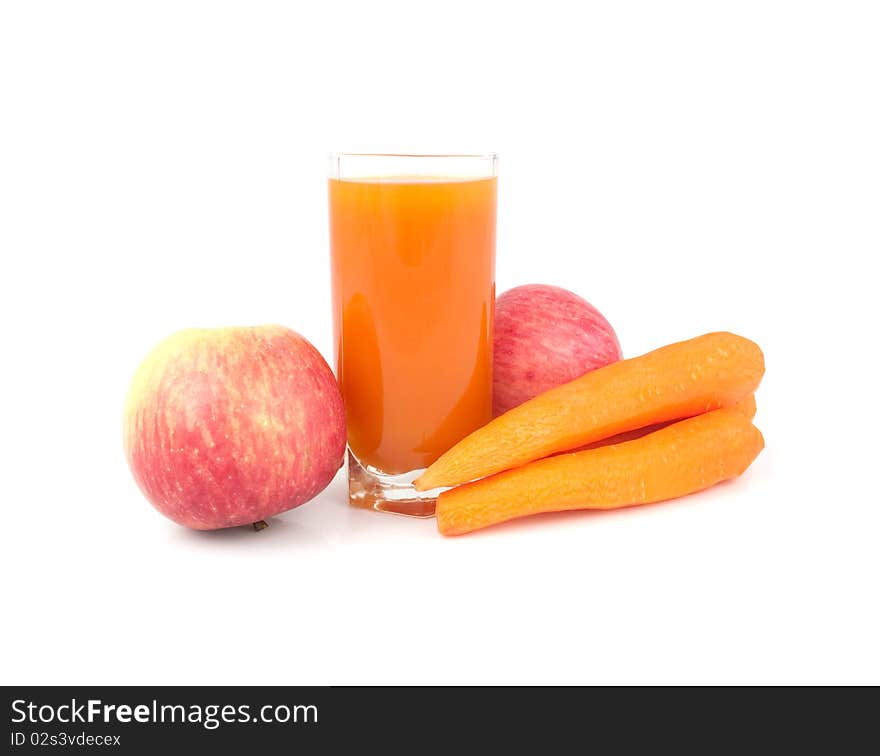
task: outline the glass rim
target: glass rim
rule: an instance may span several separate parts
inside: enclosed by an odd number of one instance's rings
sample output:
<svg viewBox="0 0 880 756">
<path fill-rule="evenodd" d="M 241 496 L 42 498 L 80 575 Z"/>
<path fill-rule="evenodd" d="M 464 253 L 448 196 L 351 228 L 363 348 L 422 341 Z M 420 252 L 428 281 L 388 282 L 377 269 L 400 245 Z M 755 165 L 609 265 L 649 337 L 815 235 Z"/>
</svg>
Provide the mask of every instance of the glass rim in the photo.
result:
<svg viewBox="0 0 880 756">
<path fill-rule="evenodd" d="M 380 152 L 361 152 L 331 151 L 326 154 L 331 158 L 354 157 L 385 157 L 396 158 L 400 157 L 407 158 L 455 158 L 498 159 L 498 152 L 474 153 L 402 153 Z"/>
<path fill-rule="evenodd" d="M 327 157 L 329 178 L 343 181 L 357 181 L 388 180 L 395 177 L 413 178 L 431 176 L 433 180 L 479 180 L 497 177 L 499 159 L 497 153 L 449 153 L 443 154 L 347 152 L 329 152 Z"/>
</svg>

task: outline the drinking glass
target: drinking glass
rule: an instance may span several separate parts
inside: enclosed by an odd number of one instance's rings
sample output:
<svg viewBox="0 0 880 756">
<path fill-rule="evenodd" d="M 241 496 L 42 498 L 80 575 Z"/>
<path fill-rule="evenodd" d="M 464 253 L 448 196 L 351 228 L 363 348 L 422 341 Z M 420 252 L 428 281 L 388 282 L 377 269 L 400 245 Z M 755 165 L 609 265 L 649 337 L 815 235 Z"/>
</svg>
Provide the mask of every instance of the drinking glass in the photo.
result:
<svg viewBox="0 0 880 756">
<path fill-rule="evenodd" d="M 338 153 L 330 156 L 329 201 L 335 365 L 347 410 L 349 502 L 355 506 L 417 516 L 433 515 L 437 491 L 418 493 L 411 484 L 420 472 L 459 440 L 491 419 L 497 166 L 497 155 L 414 155 Z"/>
</svg>

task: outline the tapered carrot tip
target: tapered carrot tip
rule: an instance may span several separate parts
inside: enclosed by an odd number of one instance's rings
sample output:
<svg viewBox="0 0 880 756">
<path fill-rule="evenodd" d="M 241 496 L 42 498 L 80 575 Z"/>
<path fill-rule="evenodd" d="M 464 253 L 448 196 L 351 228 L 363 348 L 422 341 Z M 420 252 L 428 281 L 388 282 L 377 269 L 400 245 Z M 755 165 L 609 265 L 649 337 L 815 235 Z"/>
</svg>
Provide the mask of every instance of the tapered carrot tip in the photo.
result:
<svg viewBox="0 0 880 756">
<path fill-rule="evenodd" d="M 482 478 L 561 452 L 568 451 L 623 433 L 696 415 L 720 408 L 732 406 L 754 393 L 764 373 L 763 355 L 756 343 L 735 334 L 721 332 L 708 334 L 661 348 L 642 356 L 610 364 L 548 391 L 512 409 L 466 437 L 436 460 L 414 483 L 418 491 L 457 485 Z"/>
<path fill-rule="evenodd" d="M 586 509 L 612 509 L 667 500 L 699 491 L 741 475 L 763 449 L 764 439 L 747 416 L 735 409 L 721 409 L 678 422 L 631 441 L 543 459 L 440 493 L 436 509 L 438 529 L 445 535 L 459 535 L 519 517 L 547 512 Z"/>
</svg>

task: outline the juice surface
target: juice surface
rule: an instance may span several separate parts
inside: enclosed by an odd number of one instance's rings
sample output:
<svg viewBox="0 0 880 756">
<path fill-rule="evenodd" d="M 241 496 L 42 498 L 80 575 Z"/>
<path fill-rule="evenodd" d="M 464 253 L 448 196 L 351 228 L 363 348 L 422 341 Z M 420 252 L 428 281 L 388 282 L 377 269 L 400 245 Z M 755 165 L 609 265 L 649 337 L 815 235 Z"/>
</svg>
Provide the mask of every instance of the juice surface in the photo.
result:
<svg viewBox="0 0 880 756">
<path fill-rule="evenodd" d="M 494 307 L 494 264 L 497 179 L 453 180 L 415 178 L 329 180 L 331 249 L 336 367 L 346 407 L 349 446 L 359 461 L 389 475 L 424 468 L 456 442 L 492 418 L 492 330 Z"/>
</svg>

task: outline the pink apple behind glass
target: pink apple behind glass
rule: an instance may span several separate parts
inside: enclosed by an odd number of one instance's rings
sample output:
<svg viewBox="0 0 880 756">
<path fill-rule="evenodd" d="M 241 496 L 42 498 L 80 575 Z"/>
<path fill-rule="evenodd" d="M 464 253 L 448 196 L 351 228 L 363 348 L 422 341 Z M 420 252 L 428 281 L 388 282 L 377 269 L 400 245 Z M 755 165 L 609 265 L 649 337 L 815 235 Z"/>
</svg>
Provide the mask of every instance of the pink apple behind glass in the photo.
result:
<svg viewBox="0 0 880 756">
<path fill-rule="evenodd" d="M 535 284 L 516 287 L 500 295 L 496 302 L 494 344 L 494 416 L 499 415 L 547 390 L 572 380 L 590 371 L 621 359 L 622 355 L 617 337 L 612 327 L 598 310 L 581 297 L 563 288 L 547 285 Z"/>
</svg>

